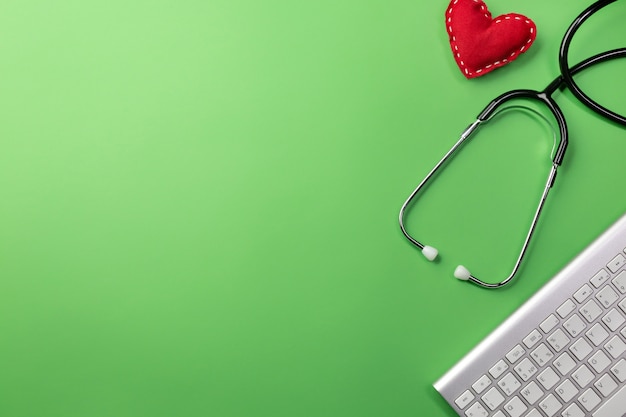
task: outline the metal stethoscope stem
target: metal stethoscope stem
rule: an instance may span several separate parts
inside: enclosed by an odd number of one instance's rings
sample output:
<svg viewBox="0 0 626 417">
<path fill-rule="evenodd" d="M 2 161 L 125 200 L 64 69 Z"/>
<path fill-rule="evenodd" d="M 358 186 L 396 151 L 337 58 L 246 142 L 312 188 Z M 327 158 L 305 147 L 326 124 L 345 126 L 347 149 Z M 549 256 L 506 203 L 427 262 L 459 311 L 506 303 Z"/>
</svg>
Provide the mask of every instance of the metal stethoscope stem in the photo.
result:
<svg viewBox="0 0 626 417">
<path fill-rule="evenodd" d="M 399 222 L 401 231 L 408 240 L 416 246 L 421 249 L 425 257 L 430 260 L 434 260 L 439 253 L 436 249 L 420 242 L 409 234 L 405 226 L 404 221 L 407 209 L 417 195 L 424 187 L 445 164 L 461 147 L 472 135 L 473 132 L 479 127 L 483 120 L 478 119 L 473 123 L 462 133 L 460 138 L 446 154 L 441 159 L 419 184 L 409 196 L 402 206 L 399 215 Z M 538 219 L 548 194 L 554 182 L 557 171 L 557 164 L 553 163 L 549 173 L 547 181 L 523 244 L 514 266 L 508 277 L 497 283 L 489 283 L 482 280 L 469 273 L 463 266 L 459 266 L 455 272 L 455 276 L 460 279 L 469 281 L 484 288 L 498 288 L 504 286 L 510 282 L 515 276 L 527 251 L 529 243 L 537 224 Z"/>
</svg>

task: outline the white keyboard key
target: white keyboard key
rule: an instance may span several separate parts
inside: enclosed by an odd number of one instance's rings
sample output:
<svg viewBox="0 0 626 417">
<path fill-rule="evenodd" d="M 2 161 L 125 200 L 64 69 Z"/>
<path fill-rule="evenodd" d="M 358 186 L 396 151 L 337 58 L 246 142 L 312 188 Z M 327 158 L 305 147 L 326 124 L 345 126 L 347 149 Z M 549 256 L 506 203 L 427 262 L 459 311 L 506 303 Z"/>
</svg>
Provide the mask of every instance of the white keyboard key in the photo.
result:
<svg viewBox="0 0 626 417">
<path fill-rule="evenodd" d="M 502 411 L 499 411 L 495 413 L 492 417 L 506 417 Z"/>
<path fill-rule="evenodd" d="M 583 411 L 579 408 L 577 404 L 574 403 L 567 408 L 566 409 L 562 414 L 562 417 L 585 417 L 585 415 Z"/>
<path fill-rule="evenodd" d="M 503 403 L 505 399 L 496 387 L 492 387 L 485 395 L 481 397 L 484 402 L 491 411 L 495 410 L 499 405 Z"/>
<path fill-rule="evenodd" d="M 526 347 L 530 349 L 531 348 L 537 344 L 541 339 L 541 334 L 538 330 L 534 329 L 527 337 L 523 339 L 523 342 Z"/>
<path fill-rule="evenodd" d="M 460 396 L 455 400 L 456 405 L 461 409 L 463 409 L 475 398 L 473 394 L 468 390 L 467 390 Z"/>
<path fill-rule="evenodd" d="M 504 408 L 507 413 L 508 413 L 510 417 L 520 417 L 527 409 L 527 407 L 522 401 L 519 397 L 515 396 L 512 400 L 507 403 Z"/>
<path fill-rule="evenodd" d="M 601 350 L 595 353 L 588 361 L 588 362 L 595 370 L 598 373 L 602 372 L 606 367 L 610 365 L 611 362 L 607 355 Z"/>
<path fill-rule="evenodd" d="M 472 386 L 472 387 L 477 394 L 480 394 L 490 385 L 491 381 L 488 376 L 484 375 L 476 381 Z"/>
<path fill-rule="evenodd" d="M 556 372 L 550 367 L 548 367 L 538 376 L 538 380 L 546 390 L 551 389 L 560 379 Z"/>
<path fill-rule="evenodd" d="M 617 388 L 617 384 L 612 378 L 609 374 L 605 374 L 593 384 L 603 396 L 607 397 Z"/>
<path fill-rule="evenodd" d="M 621 301 L 620 302 L 618 305 L 621 309 L 622 311 L 626 312 L 626 298 Z"/>
<path fill-rule="evenodd" d="M 614 289 L 610 286 L 606 286 L 599 291 L 596 295 L 596 299 L 606 308 L 607 308 L 620 298 Z"/>
<path fill-rule="evenodd" d="M 569 339 L 566 335 L 561 329 L 557 329 L 553 334 L 548 337 L 548 342 L 553 348 L 556 352 L 560 352 L 569 343 Z"/>
<path fill-rule="evenodd" d="M 581 303 L 591 295 L 593 290 L 592 289 L 588 284 L 584 284 L 574 295 L 574 297 L 578 303 Z"/>
<path fill-rule="evenodd" d="M 554 367 L 564 376 L 568 374 L 576 365 L 576 363 L 566 351 L 553 362 Z"/>
<path fill-rule="evenodd" d="M 626 408 L 626 386 L 620 389 L 616 394 L 605 402 L 597 411 L 592 414 L 592 417 L 623 417 L 624 411 Z"/>
<path fill-rule="evenodd" d="M 529 380 L 538 370 L 536 366 L 527 358 L 525 358 L 514 368 L 519 377 L 525 382 Z"/>
<path fill-rule="evenodd" d="M 489 372 L 493 378 L 499 378 L 509 367 L 507 363 L 503 360 L 499 360 L 492 368 L 490 368 Z"/>
<path fill-rule="evenodd" d="M 620 383 L 623 383 L 626 379 L 626 361 L 625 359 L 621 359 L 620 361 L 611 368 L 611 371 L 615 377 L 619 380 Z"/>
<path fill-rule="evenodd" d="M 549 394 L 547 397 L 542 400 L 539 404 L 540 407 L 548 417 L 554 416 L 562 406 L 562 405 L 559 401 L 553 394 Z"/>
<path fill-rule="evenodd" d="M 590 411 L 600 404 L 601 398 L 596 394 L 594 390 L 590 388 L 583 393 L 578 399 L 579 403 L 587 410 L 585 411 Z"/>
<path fill-rule="evenodd" d="M 568 298 L 562 305 L 557 308 L 557 312 L 561 318 L 566 318 L 571 312 L 575 310 L 576 306 L 574 302 L 569 299 Z"/>
<path fill-rule="evenodd" d="M 555 326 L 559 324 L 559 321 L 557 317 L 553 314 L 549 315 L 540 325 L 541 330 L 545 333 L 549 333 Z"/>
<path fill-rule="evenodd" d="M 584 359 L 586 357 L 593 351 L 593 347 L 583 338 L 580 338 L 571 345 L 569 349 L 576 357 L 579 361 Z"/>
<path fill-rule="evenodd" d="M 509 372 L 509 373 L 502 378 L 498 383 L 498 385 L 507 396 L 512 395 L 521 385 L 519 381 L 513 374 Z"/>
<path fill-rule="evenodd" d="M 544 393 L 538 385 L 533 381 L 521 390 L 521 394 L 526 400 L 530 405 L 532 405 L 543 396 Z"/>
<path fill-rule="evenodd" d="M 531 356 L 540 367 L 550 362 L 554 356 L 553 352 L 544 344 L 542 342 L 531 354 Z"/>
<path fill-rule="evenodd" d="M 595 324 L 590 330 L 586 332 L 586 335 L 589 339 L 595 346 L 599 346 L 603 341 L 607 339 L 609 335 L 607 331 L 603 327 L 603 326 L 599 324 Z"/>
<path fill-rule="evenodd" d="M 472 405 L 465 413 L 466 417 L 488 417 L 488 412 L 481 404 L 477 402 Z"/>
<path fill-rule="evenodd" d="M 566 403 L 568 402 L 578 394 L 578 390 L 570 380 L 568 378 L 556 388 L 556 392 L 562 400 Z"/>
<path fill-rule="evenodd" d="M 623 254 L 619 254 L 613 258 L 607 265 L 607 267 L 610 271 L 614 273 L 618 271 L 622 266 L 626 265 L 626 258 Z"/>
<path fill-rule="evenodd" d="M 580 312 L 586 320 L 590 323 L 596 319 L 602 314 L 602 310 L 595 300 L 591 299 L 580 309 Z"/>
<path fill-rule="evenodd" d="M 618 336 L 614 336 L 611 340 L 604 345 L 604 347 L 609 354 L 616 360 L 626 349 L 626 345 Z"/>
<path fill-rule="evenodd" d="M 582 319 L 576 313 L 564 323 L 564 327 L 569 334 L 573 337 L 577 336 L 581 332 L 583 331 L 586 326 Z"/>
<path fill-rule="evenodd" d="M 626 321 L 621 313 L 613 307 L 602 319 L 602 320 L 607 326 L 611 331 L 615 331 Z"/>
<path fill-rule="evenodd" d="M 525 352 L 521 345 L 518 344 L 510 351 L 506 354 L 506 358 L 513 364 L 522 357 Z"/>
<path fill-rule="evenodd" d="M 572 373 L 572 377 L 581 389 L 585 387 L 592 382 L 595 377 L 595 375 L 587 366 L 583 364 L 579 369 Z"/>
<path fill-rule="evenodd" d="M 622 271 L 621 273 L 617 275 L 617 277 L 612 280 L 613 283 L 622 294 L 626 294 L 626 271 Z"/>
<path fill-rule="evenodd" d="M 543 417 L 543 416 L 537 409 L 533 409 L 524 417 Z"/>
<path fill-rule="evenodd" d="M 591 278 L 590 281 L 595 288 L 598 288 L 606 282 L 610 277 L 606 270 L 602 269 Z"/>
</svg>

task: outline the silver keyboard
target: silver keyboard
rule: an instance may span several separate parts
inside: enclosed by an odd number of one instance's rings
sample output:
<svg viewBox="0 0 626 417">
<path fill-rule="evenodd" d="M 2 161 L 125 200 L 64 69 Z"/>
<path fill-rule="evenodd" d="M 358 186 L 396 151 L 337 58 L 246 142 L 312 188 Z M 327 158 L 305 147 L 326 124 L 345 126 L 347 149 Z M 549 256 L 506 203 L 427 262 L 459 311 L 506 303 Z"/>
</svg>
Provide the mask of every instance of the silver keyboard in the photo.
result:
<svg viewBox="0 0 626 417">
<path fill-rule="evenodd" d="M 626 213 L 615 223 L 433 385 L 461 417 L 626 417 Z"/>
</svg>

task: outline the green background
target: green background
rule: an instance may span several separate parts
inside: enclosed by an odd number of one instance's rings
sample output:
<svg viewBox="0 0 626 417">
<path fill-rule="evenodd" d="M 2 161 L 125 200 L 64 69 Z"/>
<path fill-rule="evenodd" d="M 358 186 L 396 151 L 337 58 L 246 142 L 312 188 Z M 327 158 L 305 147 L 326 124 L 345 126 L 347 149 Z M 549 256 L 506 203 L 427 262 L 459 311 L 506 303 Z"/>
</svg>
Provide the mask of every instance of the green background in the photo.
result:
<svg viewBox="0 0 626 417">
<path fill-rule="evenodd" d="M 479 79 L 465 80 L 452 59 L 443 22 L 447 1 L 389 1 L 184 0 L 4 1 L 0 7 L 0 415 L 4 417 L 247 416 L 455 416 L 431 386 L 448 368 L 625 211 L 625 129 L 603 121 L 564 92 L 555 94 L 571 128 L 570 146 L 517 282 L 495 293 L 456 281 L 451 273 L 459 261 L 485 280 L 497 281 L 509 273 L 549 168 L 550 134 L 539 118 L 516 112 L 490 123 L 424 194 L 409 215 L 409 230 L 441 251 L 441 261 L 430 264 L 402 237 L 397 224 L 398 209 L 410 192 L 493 96 L 514 88 L 542 89 L 558 73 L 557 54 L 562 33 L 589 1 L 488 1 L 493 15 L 516 11 L 535 20 L 539 36 L 530 51 L 508 66 Z M 572 43 L 572 62 L 626 43 L 626 2 L 621 1 L 590 20 Z M 626 63 L 622 59 L 581 75 L 580 82 L 598 100 L 625 114 L 624 78 Z"/>
</svg>

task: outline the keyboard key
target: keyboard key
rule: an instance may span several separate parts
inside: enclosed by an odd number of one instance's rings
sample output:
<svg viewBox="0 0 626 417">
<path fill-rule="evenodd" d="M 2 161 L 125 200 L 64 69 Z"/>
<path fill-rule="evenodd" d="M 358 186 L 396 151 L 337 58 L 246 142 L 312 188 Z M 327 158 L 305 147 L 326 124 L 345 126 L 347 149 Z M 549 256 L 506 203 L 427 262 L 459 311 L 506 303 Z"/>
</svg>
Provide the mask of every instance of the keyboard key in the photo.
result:
<svg viewBox="0 0 626 417">
<path fill-rule="evenodd" d="M 538 380 L 546 390 L 551 389 L 560 379 L 556 372 L 550 367 L 548 367 L 538 376 Z"/>
<path fill-rule="evenodd" d="M 586 335 L 589 339 L 595 346 L 599 346 L 603 341 L 607 339 L 609 335 L 607 331 L 605 330 L 603 326 L 597 323 L 588 331 L 587 330 Z"/>
<path fill-rule="evenodd" d="M 576 313 L 564 323 L 564 327 L 569 334 L 573 337 L 577 336 L 581 332 L 583 331 L 586 326 L 582 319 Z"/>
<path fill-rule="evenodd" d="M 592 346 L 582 337 L 575 342 L 571 345 L 569 349 L 579 361 L 582 360 L 592 352 L 593 350 Z"/>
<path fill-rule="evenodd" d="M 561 329 L 557 329 L 548 339 L 548 342 L 553 348 L 556 352 L 560 352 L 569 343 L 569 339 Z"/>
<path fill-rule="evenodd" d="M 536 366 L 528 358 L 524 358 L 515 368 L 515 370 L 519 377 L 525 382 L 529 380 L 538 370 Z"/>
<path fill-rule="evenodd" d="M 582 303 L 585 300 L 591 295 L 593 290 L 592 289 L 588 284 L 584 284 L 574 295 L 574 297 L 578 303 Z"/>
<path fill-rule="evenodd" d="M 623 316 L 617 309 L 613 308 L 601 319 L 607 326 L 611 331 L 615 331 L 626 321 Z"/>
<path fill-rule="evenodd" d="M 472 387 L 477 394 L 480 394 L 490 385 L 491 381 L 488 376 L 484 375 L 476 381 L 472 386 Z"/>
<path fill-rule="evenodd" d="M 503 360 L 499 360 L 492 368 L 490 368 L 489 372 L 493 378 L 498 378 L 509 368 L 507 363 Z"/>
<path fill-rule="evenodd" d="M 461 409 L 463 409 L 475 398 L 473 394 L 468 390 L 467 390 L 460 396 L 455 400 L 456 405 Z"/>
<path fill-rule="evenodd" d="M 546 345 L 542 343 L 531 353 L 531 356 L 540 367 L 550 362 L 554 356 L 552 352 Z"/>
<path fill-rule="evenodd" d="M 579 408 L 577 404 L 576 405 L 575 403 L 566 408 L 566 409 L 562 414 L 563 417 L 585 417 L 585 415 L 583 411 Z"/>
<path fill-rule="evenodd" d="M 571 312 L 575 310 L 576 306 L 572 300 L 568 299 L 562 305 L 557 308 L 557 312 L 561 318 L 566 318 Z"/>
<path fill-rule="evenodd" d="M 623 383 L 626 379 L 626 361 L 625 359 L 621 359 L 618 363 L 611 368 L 611 371 L 615 377 L 619 380 L 620 383 Z"/>
<path fill-rule="evenodd" d="M 546 398 L 539 403 L 540 407 L 548 417 L 554 416 L 562 406 L 562 405 L 559 401 L 553 394 L 549 394 Z"/>
<path fill-rule="evenodd" d="M 506 354 L 506 358 L 513 364 L 522 357 L 525 352 L 525 350 L 518 344 L 510 351 Z"/>
<path fill-rule="evenodd" d="M 519 397 L 515 396 L 512 400 L 507 403 L 504 408 L 510 417 L 520 417 L 527 409 L 527 407 L 522 401 Z"/>
<path fill-rule="evenodd" d="M 600 350 L 593 355 L 588 361 L 588 362 L 595 370 L 598 373 L 602 372 L 606 367 L 610 365 L 611 362 L 607 355 L 602 351 Z"/>
<path fill-rule="evenodd" d="M 592 277 L 590 281 L 595 288 L 599 288 L 601 286 L 607 281 L 609 280 L 610 276 L 607 272 L 606 270 L 602 269 Z"/>
<path fill-rule="evenodd" d="M 556 392 L 563 401 L 563 402 L 567 403 L 578 394 L 578 390 L 570 380 L 566 379 L 556 388 Z"/>
<path fill-rule="evenodd" d="M 534 329 L 527 337 L 523 339 L 523 342 L 526 347 L 530 349 L 531 348 L 537 344 L 541 339 L 541 334 L 538 330 Z"/>
<path fill-rule="evenodd" d="M 505 399 L 496 387 L 492 387 L 482 398 L 482 399 L 489 409 L 493 411 L 501 404 L 503 403 Z"/>
<path fill-rule="evenodd" d="M 626 298 L 622 300 L 618 305 L 622 311 L 626 312 Z"/>
<path fill-rule="evenodd" d="M 619 254 L 613 258 L 607 265 L 607 267 L 610 271 L 614 273 L 618 271 L 622 266 L 626 265 L 626 258 L 623 254 Z"/>
<path fill-rule="evenodd" d="M 610 286 L 606 286 L 599 291 L 596 295 L 596 298 L 606 309 L 619 299 L 618 294 Z"/>
<path fill-rule="evenodd" d="M 612 280 L 613 283 L 622 294 L 626 294 L 626 271 L 622 271 L 617 277 Z"/>
<path fill-rule="evenodd" d="M 592 411 L 596 406 L 600 404 L 601 398 L 596 394 L 594 390 L 590 388 L 583 393 L 578 399 L 579 403 L 588 411 Z"/>
<path fill-rule="evenodd" d="M 540 327 L 545 334 L 549 333 L 555 326 L 559 324 L 559 321 L 557 317 L 553 314 L 549 315 L 540 325 Z"/>
<path fill-rule="evenodd" d="M 603 404 L 593 415 L 593 417 L 619 417 L 621 412 L 623 414 L 626 409 L 626 386 L 620 389 L 617 393 Z"/>
<path fill-rule="evenodd" d="M 533 381 L 528 384 L 527 386 L 522 389 L 520 393 L 526 400 L 530 405 L 532 405 L 543 396 L 544 393 L 538 385 Z"/>
<path fill-rule="evenodd" d="M 583 364 L 582 366 L 572 373 L 572 377 L 581 389 L 585 387 L 591 382 L 592 382 L 595 377 L 595 375 L 587 366 Z"/>
<path fill-rule="evenodd" d="M 600 316 L 603 310 L 602 310 L 595 300 L 591 299 L 580 309 L 580 312 L 586 320 L 590 323 L 592 322 Z"/>
<path fill-rule="evenodd" d="M 608 343 L 603 346 L 609 354 L 616 360 L 626 349 L 626 345 L 618 336 L 614 336 Z"/>
<path fill-rule="evenodd" d="M 513 374 L 509 372 L 509 373 L 502 378 L 498 383 L 498 385 L 507 396 L 512 395 L 521 385 L 519 381 Z"/>
<path fill-rule="evenodd" d="M 594 383 L 594 385 L 603 396 L 607 397 L 617 388 L 617 384 L 612 378 L 609 374 L 604 374 L 599 380 Z"/>
<path fill-rule="evenodd" d="M 553 362 L 554 367 L 564 376 L 568 374 L 576 365 L 576 363 L 566 351 Z"/>
<path fill-rule="evenodd" d="M 480 403 L 476 402 L 465 412 L 466 417 L 488 417 L 488 412 Z"/>
<path fill-rule="evenodd" d="M 543 417 L 543 416 L 537 409 L 533 409 L 524 417 Z"/>
<path fill-rule="evenodd" d="M 506 417 L 502 411 L 499 411 L 495 413 L 492 417 Z"/>
</svg>

